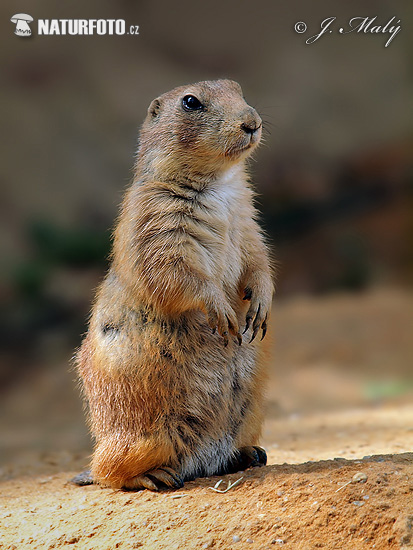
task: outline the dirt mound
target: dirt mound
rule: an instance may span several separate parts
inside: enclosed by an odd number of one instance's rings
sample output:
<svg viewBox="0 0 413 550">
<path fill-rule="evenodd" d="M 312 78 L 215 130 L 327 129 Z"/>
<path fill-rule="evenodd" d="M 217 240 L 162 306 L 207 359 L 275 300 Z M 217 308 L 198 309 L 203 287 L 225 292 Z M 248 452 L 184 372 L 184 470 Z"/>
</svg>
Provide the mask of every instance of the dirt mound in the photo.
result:
<svg viewBox="0 0 413 550">
<path fill-rule="evenodd" d="M 67 481 L 72 473 L 61 473 L 46 477 L 8 481 L 3 484 L 0 515 L 1 549 L 45 549 L 62 548 L 111 550 L 115 548 L 128 549 L 142 548 L 149 549 L 268 549 L 282 547 L 298 550 L 323 549 L 393 549 L 413 546 L 413 453 L 398 455 L 382 455 L 356 460 L 336 459 L 292 465 L 272 465 L 226 476 L 218 488 L 225 490 L 230 482 L 241 481 L 227 492 L 221 493 L 212 490 L 219 478 L 198 479 L 176 492 L 168 491 L 160 493 L 115 491 L 94 486 L 78 488 Z"/>
</svg>

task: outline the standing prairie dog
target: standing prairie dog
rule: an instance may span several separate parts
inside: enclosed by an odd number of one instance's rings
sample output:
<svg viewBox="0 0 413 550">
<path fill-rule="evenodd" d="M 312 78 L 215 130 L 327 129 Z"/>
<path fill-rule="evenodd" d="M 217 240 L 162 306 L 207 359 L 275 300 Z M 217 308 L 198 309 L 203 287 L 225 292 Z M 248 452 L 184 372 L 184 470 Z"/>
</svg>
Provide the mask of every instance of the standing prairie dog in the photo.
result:
<svg viewBox="0 0 413 550">
<path fill-rule="evenodd" d="M 247 183 L 244 162 L 260 141 L 262 122 L 256 111 L 245 102 L 239 85 L 231 80 L 204 81 L 177 88 L 153 100 L 141 130 L 133 183 L 126 194 L 115 233 L 111 267 L 97 293 L 87 334 L 77 356 L 77 366 L 89 406 L 91 429 L 96 441 L 90 476 L 82 474 L 73 480 L 80 484 L 95 482 L 117 488 L 157 490 L 162 487 L 181 487 L 184 481 L 200 476 L 220 475 L 267 462 L 265 451 L 257 446 L 262 420 L 262 397 L 265 374 L 259 359 L 258 331 L 265 335 L 272 300 L 273 286 L 266 247 L 257 224 L 252 191 Z"/>
</svg>

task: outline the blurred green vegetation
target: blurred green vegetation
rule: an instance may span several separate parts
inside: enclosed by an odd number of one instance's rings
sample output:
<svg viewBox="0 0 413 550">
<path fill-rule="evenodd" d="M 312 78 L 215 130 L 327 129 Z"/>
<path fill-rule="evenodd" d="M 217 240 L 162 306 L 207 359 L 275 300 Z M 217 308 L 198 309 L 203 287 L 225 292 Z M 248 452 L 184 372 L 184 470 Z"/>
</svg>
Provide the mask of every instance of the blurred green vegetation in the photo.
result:
<svg viewBox="0 0 413 550">
<path fill-rule="evenodd" d="M 109 231 L 89 227 L 77 228 L 68 228 L 60 227 L 47 220 L 36 220 L 28 225 L 27 236 L 28 243 L 32 250 L 31 257 L 13 267 L 11 274 L 11 282 L 18 294 L 26 299 L 38 298 L 42 293 L 51 274 L 56 267 L 65 267 L 87 268 L 93 266 L 105 266 L 110 252 L 111 241 Z"/>
<path fill-rule="evenodd" d="M 59 226 L 49 220 L 34 220 L 28 224 L 25 234 L 30 253 L 24 261 L 8 262 L 9 267 L 2 275 L 2 285 L 5 297 L 0 306 L 0 341 L 2 353 L 8 360 L 2 361 L 2 369 L 0 373 L 0 386 L 5 387 L 8 381 L 13 378 L 15 367 L 27 366 L 38 361 L 53 360 L 51 340 L 59 342 L 60 353 L 69 352 L 77 346 L 85 329 L 93 288 L 105 272 L 111 244 L 110 231 L 89 227 L 70 228 Z"/>
<path fill-rule="evenodd" d="M 108 231 L 99 231 L 94 228 L 89 227 L 79 228 L 67 228 L 59 227 L 48 221 L 42 220 L 34 221 L 29 227 L 28 236 L 33 243 L 34 248 L 37 252 L 38 258 L 47 262 L 51 265 L 56 264 L 64 264 L 78 266 L 85 266 L 99 264 L 103 266 L 110 251 L 110 236 Z"/>
<path fill-rule="evenodd" d="M 386 380 L 382 381 L 372 380 L 365 384 L 364 389 L 364 395 L 368 400 L 375 401 L 379 401 L 402 396 L 407 394 L 413 390 L 413 379 L 407 379 L 403 380 L 397 379 L 392 380 Z"/>
</svg>

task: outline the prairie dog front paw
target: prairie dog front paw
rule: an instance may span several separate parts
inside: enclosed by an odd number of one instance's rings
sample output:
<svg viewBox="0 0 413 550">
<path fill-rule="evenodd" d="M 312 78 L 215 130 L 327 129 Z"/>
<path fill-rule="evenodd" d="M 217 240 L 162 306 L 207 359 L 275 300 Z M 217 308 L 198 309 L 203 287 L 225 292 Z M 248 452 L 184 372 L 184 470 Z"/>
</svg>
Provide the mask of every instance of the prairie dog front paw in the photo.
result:
<svg viewBox="0 0 413 550">
<path fill-rule="evenodd" d="M 252 323 L 252 335 L 250 340 L 250 344 L 255 338 L 260 329 L 262 330 L 262 335 L 261 340 L 265 337 L 267 330 L 267 322 L 271 309 L 273 290 L 273 285 L 271 280 L 267 279 L 260 284 L 255 283 L 247 284 L 244 289 L 244 293 L 243 300 L 247 300 L 250 301 L 250 306 L 246 315 L 246 324 L 243 333 L 247 332 Z"/>
<path fill-rule="evenodd" d="M 225 348 L 229 342 L 229 333 L 233 334 L 237 339 L 240 346 L 242 342 L 242 337 L 240 333 L 240 329 L 237 317 L 233 309 L 228 302 L 223 293 L 217 292 L 212 300 L 210 300 L 205 304 L 206 314 L 209 326 L 211 327 L 213 331 L 218 330 L 218 333 L 223 337 Z"/>
</svg>

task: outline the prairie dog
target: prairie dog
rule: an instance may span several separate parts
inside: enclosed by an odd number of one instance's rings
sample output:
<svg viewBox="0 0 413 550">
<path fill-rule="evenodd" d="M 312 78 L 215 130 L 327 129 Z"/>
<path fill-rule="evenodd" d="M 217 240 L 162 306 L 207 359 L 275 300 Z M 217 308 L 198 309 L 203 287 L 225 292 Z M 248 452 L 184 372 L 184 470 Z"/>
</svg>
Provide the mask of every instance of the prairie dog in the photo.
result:
<svg viewBox="0 0 413 550">
<path fill-rule="evenodd" d="M 245 173 L 245 160 L 260 142 L 262 122 L 256 111 L 245 102 L 239 84 L 229 80 L 216 80 L 179 87 L 153 100 L 141 130 L 133 181 L 125 196 L 115 231 L 111 266 L 97 293 L 87 334 L 77 355 L 77 366 L 89 407 L 90 424 L 96 443 L 91 466 L 91 475 L 80 475 L 74 481 L 80 484 L 92 482 L 127 489 L 181 487 L 186 480 L 234 471 L 267 462 L 265 451 L 257 446 L 262 422 L 262 397 L 265 374 L 259 359 L 258 331 L 265 335 L 272 300 L 273 286 L 267 251 L 256 218 L 252 192 Z"/>
</svg>

